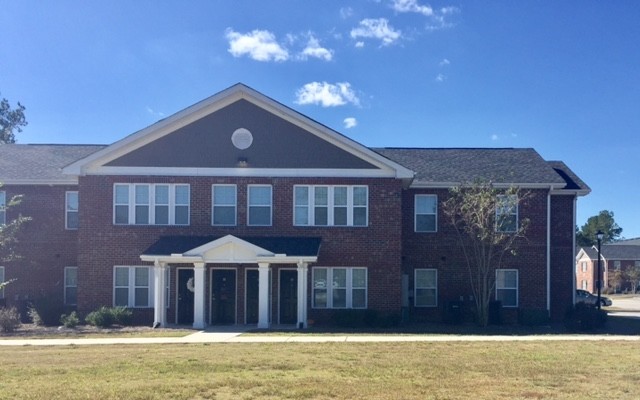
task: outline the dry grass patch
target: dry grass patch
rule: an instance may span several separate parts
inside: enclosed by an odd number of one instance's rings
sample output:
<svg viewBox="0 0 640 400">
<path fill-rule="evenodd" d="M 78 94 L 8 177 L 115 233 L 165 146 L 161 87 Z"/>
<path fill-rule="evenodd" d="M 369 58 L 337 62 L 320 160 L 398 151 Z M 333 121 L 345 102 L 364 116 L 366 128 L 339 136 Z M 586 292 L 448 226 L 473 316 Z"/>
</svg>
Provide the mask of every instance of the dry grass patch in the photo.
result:
<svg viewBox="0 0 640 400">
<path fill-rule="evenodd" d="M 568 399 L 599 398 L 636 399 L 640 397 L 640 355 L 636 343 L 622 342 L 534 342 L 398 343 L 294 343 L 92 346 L 0 348 L 0 398 L 45 399 L 193 399 L 204 398 L 227 399 L 459 399 Z"/>
</svg>

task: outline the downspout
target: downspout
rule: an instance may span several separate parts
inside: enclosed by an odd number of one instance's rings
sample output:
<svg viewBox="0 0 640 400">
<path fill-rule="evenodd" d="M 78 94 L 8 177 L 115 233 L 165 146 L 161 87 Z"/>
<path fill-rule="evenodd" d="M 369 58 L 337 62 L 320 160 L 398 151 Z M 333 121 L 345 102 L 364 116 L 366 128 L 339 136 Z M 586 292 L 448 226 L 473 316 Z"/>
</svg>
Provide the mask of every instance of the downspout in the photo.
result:
<svg viewBox="0 0 640 400">
<path fill-rule="evenodd" d="M 547 222 L 546 255 L 546 282 L 547 304 L 547 310 L 550 318 L 551 300 L 551 293 L 550 295 L 551 287 L 551 251 L 550 247 L 551 241 L 551 191 L 553 190 L 553 186 L 550 186 L 547 197 Z"/>
<path fill-rule="evenodd" d="M 575 229 L 577 221 L 577 195 L 575 195 L 573 199 L 573 222 L 572 226 L 573 232 L 572 252 L 573 256 L 573 279 L 572 304 L 576 305 L 575 304 L 576 286 L 576 282 L 577 278 L 576 271 L 577 266 L 576 261 L 576 238 Z"/>
</svg>

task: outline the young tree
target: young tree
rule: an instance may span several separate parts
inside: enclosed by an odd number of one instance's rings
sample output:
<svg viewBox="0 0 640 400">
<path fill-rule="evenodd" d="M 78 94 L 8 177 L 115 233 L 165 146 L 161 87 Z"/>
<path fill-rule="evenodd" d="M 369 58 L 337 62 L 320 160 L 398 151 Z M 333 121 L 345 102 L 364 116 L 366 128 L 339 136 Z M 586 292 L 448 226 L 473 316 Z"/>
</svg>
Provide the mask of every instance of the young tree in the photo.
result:
<svg viewBox="0 0 640 400">
<path fill-rule="evenodd" d="M 637 289 L 640 284 L 640 266 L 636 265 L 632 265 L 627 268 L 625 272 L 625 276 L 629 281 L 631 285 L 631 289 L 633 294 L 636 294 Z"/>
<path fill-rule="evenodd" d="M 443 211 L 450 223 L 455 229 L 469 274 L 470 284 L 474 298 L 478 325 L 487 326 L 489 319 L 489 304 L 494 298 L 496 279 L 496 269 L 502 268 L 504 255 L 511 254 L 515 255 L 519 243 L 518 239 L 523 238 L 529 223 L 528 219 L 518 220 L 517 207 L 530 196 L 514 187 L 506 189 L 498 189 L 490 182 L 477 182 L 450 189 L 450 197 L 443 203 Z"/>
<path fill-rule="evenodd" d="M 576 238 L 578 246 L 589 247 L 594 245 L 597 243 L 596 234 L 599 230 L 604 233 L 603 244 L 618 241 L 623 229 L 616 224 L 613 211 L 601 210 L 598 215 L 588 218 L 587 222 L 576 232 Z"/>
<path fill-rule="evenodd" d="M 623 274 L 621 270 L 617 269 L 610 273 L 609 272 L 608 280 L 608 284 L 611 289 L 613 293 L 617 293 L 619 288 L 620 288 L 623 280 Z"/>
<path fill-rule="evenodd" d="M 0 101 L 0 144 L 5 143 L 15 143 L 15 132 L 21 132 L 23 127 L 27 125 L 27 122 L 24 113 L 25 107 L 18 102 L 16 109 L 12 109 L 7 99 L 3 98 Z"/>
<path fill-rule="evenodd" d="M 17 217 L 10 220 L 5 217 L 6 221 L 0 221 L 0 262 L 12 261 L 19 258 L 19 255 L 16 250 L 16 245 L 18 242 L 17 234 L 22 225 L 32 218 L 19 215 Z M 0 209 L 5 215 L 10 208 L 16 206 L 21 202 L 22 198 L 21 196 L 15 196 L 4 204 L 0 203 Z M 0 188 L 2 188 L 2 184 L 0 182 Z"/>
</svg>

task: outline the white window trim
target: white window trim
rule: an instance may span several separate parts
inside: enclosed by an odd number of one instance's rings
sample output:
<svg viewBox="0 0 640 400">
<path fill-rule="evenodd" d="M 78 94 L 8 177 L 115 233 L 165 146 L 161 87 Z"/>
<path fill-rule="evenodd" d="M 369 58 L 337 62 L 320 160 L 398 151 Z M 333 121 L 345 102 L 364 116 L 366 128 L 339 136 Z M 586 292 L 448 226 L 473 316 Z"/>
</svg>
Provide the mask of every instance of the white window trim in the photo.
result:
<svg viewBox="0 0 640 400">
<path fill-rule="evenodd" d="M 414 270 L 414 306 L 421 308 L 432 308 L 438 306 L 438 270 L 431 268 L 418 268 Z M 434 271 L 435 275 L 435 287 L 418 287 L 417 283 L 418 281 L 417 275 L 419 271 Z M 417 305 L 417 291 L 420 289 L 430 289 L 435 290 L 435 303 L 427 305 Z"/>
<path fill-rule="evenodd" d="M 514 233 L 518 231 L 519 227 L 519 203 L 518 196 L 514 194 L 508 195 L 498 195 L 497 197 L 495 214 L 496 224 L 495 228 L 497 232 L 506 233 Z M 500 215 L 502 215 L 501 211 L 502 205 L 502 198 L 515 198 L 515 211 L 504 215 L 515 215 L 515 230 L 501 230 L 498 223 Z"/>
<path fill-rule="evenodd" d="M 160 183 L 156 184 L 136 183 L 114 183 L 113 188 L 113 224 L 120 226 L 190 226 L 191 201 L 190 184 L 172 184 Z M 155 189 L 159 186 L 169 186 L 169 212 L 168 224 L 155 224 Z M 135 224 L 135 211 L 137 205 L 148 206 L 149 223 L 145 224 Z M 135 194 L 135 188 L 139 186 L 147 186 L 149 190 L 149 202 L 142 204 L 136 203 Z M 128 223 L 116 223 L 116 206 L 124 206 L 126 205 L 128 209 Z M 116 189 L 119 185 L 128 187 L 128 203 L 116 203 Z M 180 204 L 176 203 L 176 187 L 186 187 L 189 200 L 188 204 Z M 177 224 L 175 221 L 175 211 L 178 206 L 187 207 L 187 221 L 183 224 Z M 167 204 L 159 204 L 158 205 L 164 206 Z"/>
<path fill-rule="evenodd" d="M 369 187 L 366 185 L 294 185 L 293 196 L 293 226 L 332 227 L 368 227 L 369 217 Z M 327 224 L 318 226 L 315 222 L 315 188 L 322 187 L 327 188 Z M 335 219 L 334 212 L 336 207 L 345 207 L 342 205 L 336 206 L 334 192 L 336 188 L 347 188 L 347 221 L 346 225 L 335 225 Z M 306 205 L 297 205 L 295 193 L 297 187 L 304 187 L 308 188 L 308 197 Z M 362 188 L 366 190 L 366 205 L 354 205 L 354 188 Z M 295 219 L 296 207 L 307 207 L 307 224 L 297 224 Z M 365 208 L 365 225 L 354 225 L 354 210 L 357 208 Z"/>
<path fill-rule="evenodd" d="M 138 266 L 116 265 L 113 269 L 113 279 L 112 302 L 113 306 L 116 307 L 116 288 L 123 288 L 126 286 L 116 286 L 116 270 L 119 268 L 127 268 L 128 272 L 128 284 L 126 287 L 128 291 L 128 299 L 126 307 L 129 308 L 139 308 L 137 309 L 153 308 L 154 290 L 154 283 L 153 274 L 154 272 L 152 268 L 148 266 Z M 146 306 L 135 306 L 135 288 L 148 288 L 148 297 Z M 143 268 L 148 270 L 148 282 L 147 286 L 135 286 L 135 272 L 137 268 Z"/>
<path fill-rule="evenodd" d="M 516 305 L 508 305 L 502 304 L 502 307 L 507 308 L 515 308 L 519 307 L 519 269 L 496 269 L 495 276 L 496 281 L 495 288 L 495 301 L 499 300 L 498 295 L 498 290 L 516 290 Z M 509 287 L 498 287 L 498 275 L 500 271 L 505 272 L 516 272 L 516 284 L 515 288 Z"/>
<path fill-rule="evenodd" d="M 64 286 L 63 301 L 65 306 L 73 306 L 77 305 L 77 289 L 78 271 L 78 267 L 70 266 L 64 268 L 64 277 L 63 275 L 64 282 Z M 73 287 L 77 288 L 76 289 L 76 302 L 74 303 L 68 303 L 67 300 L 67 289 Z M 67 271 L 69 271 L 70 270 L 75 270 L 76 272 L 76 285 L 68 285 L 67 282 Z"/>
<path fill-rule="evenodd" d="M 73 213 L 78 214 L 79 214 L 79 196 L 78 191 L 66 191 L 65 194 L 65 229 L 68 230 L 77 230 L 78 226 L 74 227 L 70 227 L 68 221 L 69 223 L 69 214 Z M 73 194 L 75 194 L 76 198 L 76 202 L 78 206 L 78 209 L 74 210 L 70 210 L 69 207 L 69 196 Z M 78 223 L 79 225 L 79 221 L 78 219 Z"/>
<path fill-rule="evenodd" d="M 414 198 L 414 232 L 419 233 L 437 233 L 438 229 L 438 196 L 433 194 L 416 194 Z M 422 197 L 431 197 L 435 198 L 436 209 L 434 214 L 430 213 L 418 213 L 418 209 L 417 205 L 418 199 Z M 434 230 L 418 230 L 418 215 L 434 215 L 435 219 Z"/>
<path fill-rule="evenodd" d="M 237 226 L 237 204 L 238 200 L 237 191 L 237 184 L 213 184 L 211 192 L 211 202 L 212 206 L 211 213 L 211 226 Z M 218 187 L 234 187 L 235 203 L 233 204 L 218 204 L 218 206 L 223 207 L 228 207 L 233 206 L 234 210 L 234 220 L 233 224 L 218 224 L 214 223 L 214 217 L 216 204 L 214 199 L 215 197 L 215 189 Z"/>
<path fill-rule="evenodd" d="M 0 191 L 0 225 L 5 225 L 6 223 L 6 192 L 4 191 Z"/>
<path fill-rule="evenodd" d="M 314 267 L 312 270 L 312 309 L 368 309 L 368 288 L 369 284 L 368 275 L 368 268 L 364 267 Z M 332 287 L 329 287 L 329 283 L 333 281 L 333 271 L 339 269 L 346 269 L 346 285 L 345 289 L 346 295 L 346 303 L 345 307 L 333 307 L 333 294 Z M 327 270 L 327 287 L 325 288 L 327 295 L 327 303 L 326 307 L 318 307 L 315 303 L 315 290 L 320 288 L 315 288 L 314 285 L 316 272 L 323 269 Z M 366 284 L 364 288 L 353 288 L 353 270 L 364 270 L 365 274 L 365 280 Z M 364 290 L 365 294 L 365 303 L 363 307 L 353 307 L 353 289 Z"/>
<path fill-rule="evenodd" d="M 253 184 L 247 186 L 247 226 L 273 226 L 273 186 L 266 184 Z M 266 205 L 251 205 L 251 198 L 250 194 L 251 188 L 260 188 L 258 187 L 269 188 L 270 190 L 270 201 L 268 206 L 269 208 L 269 224 L 259 224 L 251 223 L 250 219 L 251 213 L 251 207 L 259 207 L 266 208 Z"/>
</svg>

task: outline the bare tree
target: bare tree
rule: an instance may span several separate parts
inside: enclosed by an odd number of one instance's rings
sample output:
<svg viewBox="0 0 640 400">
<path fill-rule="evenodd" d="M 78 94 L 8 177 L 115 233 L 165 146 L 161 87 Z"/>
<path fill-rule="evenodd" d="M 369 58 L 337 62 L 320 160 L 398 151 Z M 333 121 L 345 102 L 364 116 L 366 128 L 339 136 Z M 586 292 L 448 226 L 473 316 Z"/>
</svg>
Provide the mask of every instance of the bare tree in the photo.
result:
<svg viewBox="0 0 640 400">
<path fill-rule="evenodd" d="M 19 258 L 19 255 L 16 250 L 16 245 L 18 242 L 17 234 L 23 224 L 32 218 L 19 215 L 9 221 L 6 217 L 7 210 L 19 204 L 21 200 L 21 196 L 14 196 L 5 204 L 4 198 L 0 204 L 0 212 L 2 212 L 6 221 L 0 221 L 0 262 L 5 262 L 14 260 Z M 12 280 L 0 282 L 0 290 L 12 281 Z M 0 188 L 2 188 L 2 184 L 0 182 Z"/>
<path fill-rule="evenodd" d="M 625 274 L 626 277 L 629 281 L 631 285 L 631 289 L 633 294 L 636 294 L 638 286 L 639 284 L 640 286 L 640 266 L 636 265 L 631 265 L 626 269 Z"/>
<path fill-rule="evenodd" d="M 502 267 L 505 254 L 515 254 L 520 241 L 524 236 L 529 223 L 528 219 L 518 219 L 518 206 L 531 195 L 513 187 L 503 189 L 497 188 L 490 182 L 476 182 L 450 189 L 450 197 L 443 203 L 443 211 L 456 232 L 469 275 L 470 283 L 475 302 L 477 321 L 480 326 L 486 326 L 489 321 L 489 305 L 494 297 L 496 280 L 495 271 Z"/>
</svg>

